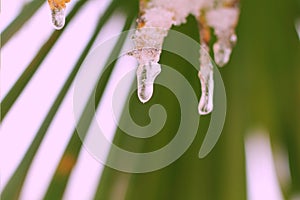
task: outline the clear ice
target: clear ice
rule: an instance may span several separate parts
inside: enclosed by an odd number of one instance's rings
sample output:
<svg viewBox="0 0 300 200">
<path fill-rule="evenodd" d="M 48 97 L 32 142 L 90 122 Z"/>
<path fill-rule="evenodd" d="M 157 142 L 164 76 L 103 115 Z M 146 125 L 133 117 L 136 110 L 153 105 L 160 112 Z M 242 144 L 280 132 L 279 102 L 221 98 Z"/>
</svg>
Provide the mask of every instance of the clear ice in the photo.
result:
<svg viewBox="0 0 300 200">
<path fill-rule="evenodd" d="M 211 59 L 208 53 L 208 48 L 206 45 L 202 45 L 200 51 L 200 70 L 198 74 L 200 80 L 201 86 L 201 90 L 202 92 L 198 108 L 198 111 L 200 115 L 206 115 L 212 112 L 213 108 L 213 93 L 214 89 L 213 70 L 213 65 L 211 61 Z"/>
<path fill-rule="evenodd" d="M 202 93 L 198 107 L 198 111 L 200 115 L 205 115 L 211 113 L 213 109 L 214 81 L 213 78 L 213 61 L 209 55 L 211 40 L 211 29 L 213 29 L 217 40 L 213 46 L 214 60 L 218 66 L 222 67 L 229 62 L 232 51 L 237 39 L 235 32 L 235 28 L 237 24 L 239 15 L 239 10 L 238 6 L 239 0 L 193 0 L 189 1 L 183 0 L 140 0 L 140 15 L 137 21 L 138 22 L 137 29 L 133 38 L 135 45 L 135 50 L 129 53 L 137 59 L 138 63 L 137 75 L 138 97 L 142 103 L 148 102 L 153 93 L 153 88 L 154 80 L 162 69 L 158 63 L 161 52 L 163 41 L 172 25 L 179 25 L 185 22 L 188 15 L 192 14 L 198 19 L 199 25 L 201 49 L 200 50 L 200 70 L 198 74 L 200 80 Z"/>
<path fill-rule="evenodd" d="M 232 50 L 236 42 L 237 38 L 235 34 L 233 33 L 232 35 L 226 34 L 221 35 L 223 36 L 219 36 L 217 42 L 213 45 L 214 57 L 215 61 L 218 66 L 222 67 L 228 63 L 229 61 Z"/>
<path fill-rule="evenodd" d="M 149 101 L 153 94 L 153 87 L 155 79 L 161 71 L 161 67 L 158 62 L 160 57 L 163 40 L 167 33 L 167 29 L 157 28 L 141 28 L 143 29 L 138 29 L 133 37 L 133 40 L 135 44 L 136 49 L 127 54 L 136 58 L 139 65 L 136 72 L 137 76 L 138 95 L 139 99 L 143 104 Z"/>
<path fill-rule="evenodd" d="M 206 15 L 207 24 L 215 30 L 215 34 L 217 38 L 217 42 L 213 45 L 214 56 L 216 64 L 221 67 L 228 63 L 229 61 L 232 50 L 236 43 L 237 39 L 237 37 L 234 30 L 236 26 L 238 19 L 239 14 L 239 10 L 237 7 L 236 3 L 232 2 L 232 5 L 228 7 L 223 7 L 217 8 L 208 12 Z"/>
<path fill-rule="evenodd" d="M 65 9 L 53 8 L 55 9 L 51 9 L 51 11 L 52 23 L 55 29 L 59 30 L 63 28 L 65 24 Z"/>
<path fill-rule="evenodd" d="M 160 64 L 153 62 L 149 62 L 142 65 L 139 65 L 136 73 L 137 75 L 138 94 L 139 100 L 143 103 L 147 103 L 145 102 L 149 101 L 152 96 L 153 92 L 153 87 L 154 81 L 157 76 L 161 71 L 161 67 Z"/>
<path fill-rule="evenodd" d="M 137 80 L 137 84 L 138 92 L 137 90 L 139 100 L 143 103 L 145 103 L 150 100 L 153 94 L 154 87 L 153 87 L 155 79 L 161 71 L 161 67 L 158 63 L 159 57 L 161 50 L 154 48 L 140 48 L 142 49 L 134 50 L 128 53 L 128 55 L 135 57 L 138 61 L 139 64 L 136 72 Z"/>
</svg>

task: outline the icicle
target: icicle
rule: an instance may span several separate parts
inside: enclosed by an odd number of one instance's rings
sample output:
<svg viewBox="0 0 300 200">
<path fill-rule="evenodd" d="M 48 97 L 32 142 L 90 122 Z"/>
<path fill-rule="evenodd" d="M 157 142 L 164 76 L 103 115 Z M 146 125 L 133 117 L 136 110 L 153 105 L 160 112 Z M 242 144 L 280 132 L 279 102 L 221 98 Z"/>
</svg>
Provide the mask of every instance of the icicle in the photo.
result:
<svg viewBox="0 0 300 200">
<path fill-rule="evenodd" d="M 206 19 L 204 15 L 200 15 L 198 19 L 199 28 L 200 40 L 201 44 L 200 51 L 200 70 L 198 74 L 199 80 L 200 78 L 201 88 L 201 92 L 202 92 L 198 108 L 198 111 L 200 115 L 205 115 L 211 113 L 213 109 L 213 93 L 214 89 L 213 70 L 213 65 L 211 59 L 209 55 L 209 49 L 208 45 L 210 41 L 211 36 L 210 29 L 207 24 Z"/>
<path fill-rule="evenodd" d="M 193 14 L 197 18 L 199 22 L 201 50 L 200 51 L 200 70 L 198 74 L 201 84 L 202 95 L 199 103 L 198 110 L 201 115 L 209 114 L 213 108 L 213 94 L 214 90 L 213 69 L 213 62 L 209 56 L 210 36 L 210 28 L 213 28 L 218 41 L 213 45 L 213 49 L 215 61 L 219 66 L 223 66 L 229 61 L 231 53 L 237 39 L 235 32 L 235 28 L 238 20 L 239 13 L 238 4 L 239 0 L 151 0 L 140 0 L 140 15 L 137 21 L 138 22 L 137 29 L 133 38 L 135 45 L 135 49 L 128 54 L 137 58 L 139 65 L 137 71 L 138 95 L 141 102 L 145 103 L 150 99 L 153 93 L 153 85 L 155 79 L 161 70 L 160 65 L 158 64 L 163 41 L 172 25 L 179 25 L 185 22 L 188 15 Z"/>
<path fill-rule="evenodd" d="M 199 114 L 204 115 L 211 113 L 213 109 L 213 93 L 214 89 L 213 70 L 213 65 L 211 61 L 210 57 L 207 51 L 208 47 L 206 45 L 202 45 L 200 51 L 200 70 L 198 74 L 201 84 L 201 89 L 202 93 L 199 104 L 198 108 Z"/>
<path fill-rule="evenodd" d="M 147 103 L 145 102 L 149 101 L 152 96 L 153 92 L 153 87 L 155 79 L 161 71 L 161 67 L 158 63 L 159 58 L 161 51 L 161 50 L 154 48 L 142 48 L 128 53 L 128 55 L 135 57 L 138 61 L 139 65 L 136 72 L 137 78 L 138 94 L 139 100 L 143 103 Z"/>
<path fill-rule="evenodd" d="M 149 62 L 143 65 L 139 65 L 137 71 L 137 75 L 138 95 L 139 99 L 142 103 L 146 103 L 152 97 L 153 91 L 153 87 L 154 81 L 157 76 L 161 71 L 161 67 L 160 64 L 153 62 Z"/>
<path fill-rule="evenodd" d="M 137 21 L 138 23 L 138 28 L 133 36 L 133 40 L 135 44 L 135 49 L 127 54 L 133 56 L 137 59 L 139 65 L 137 71 L 137 75 L 138 95 L 139 99 L 142 103 L 146 103 L 152 97 L 153 91 L 153 87 L 155 79 L 161 71 L 161 66 L 158 64 L 161 52 L 161 50 L 164 38 L 167 36 L 168 31 L 172 25 L 173 21 L 173 13 L 161 7 L 153 7 L 149 6 L 147 0 L 140 0 L 140 16 Z"/>
<path fill-rule="evenodd" d="M 51 17 L 52 23 L 55 29 L 59 30 L 63 28 L 65 24 L 65 13 L 66 3 L 70 2 L 70 0 L 48 0 L 48 3 L 50 7 L 51 13 Z"/>
<path fill-rule="evenodd" d="M 219 37 L 218 38 L 217 42 L 213 45 L 214 54 L 215 62 L 216 62 L 218 66 L 222 67 L 229 62 L 230 57 L 232 50 L 233 47 L 236 42 L 237 37 L 236 36 L 234 33 L 231 35 L 224 34 Z"/>
<path fill-rule="evenodd" d="M 219 9 L 212 10 L 207 13 L 207 21 L 209 25 L 215 29 L 215 33 L 217 37 L 217 41 L 213 46 L 213 47 L 215 62 L 221 67 L 228 63 L 229 61 L 232 50 L 236 43 L 237 39 L 235 32 L 235 27 L 237 23 L 239 12 L 240 11 L 236 8 L 217 8 Z"/>
<path fill-rule="evenodd" d="M 52 23 L 55 29 L 59 30 L 63 28 L 65 23 L 65 10 L 63 9 L 53 9 L 52 11 L 51 9 Z"/>
</svg>

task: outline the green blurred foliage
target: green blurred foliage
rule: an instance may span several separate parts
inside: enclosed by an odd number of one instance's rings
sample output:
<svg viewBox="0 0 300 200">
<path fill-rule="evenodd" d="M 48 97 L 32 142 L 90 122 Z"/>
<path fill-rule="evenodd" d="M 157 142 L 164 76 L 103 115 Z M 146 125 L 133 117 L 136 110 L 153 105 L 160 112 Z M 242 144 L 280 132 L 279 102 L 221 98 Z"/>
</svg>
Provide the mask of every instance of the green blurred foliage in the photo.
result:
<svg viewBox="0 0 300 200">
<path fill-rule="evenodd" d="M 241 13 L 239 23 L 237 28 L 238 42 L 234 49 L 229 64 L 224 68 L 220 69 L 227 92 L 227 116 L 224 129 L 220 139 L 211 153 L 203 159 L 198 159 L 198 153 L 210 121 L 210 116 L 201 117 L 200 127 L 196 137 L 190 148 L 177 160 L 169 166 L 153 172 L 142 174 L 133 174 L 120 172 L 110 168 L 105 167 L 94 198 L 106 200 L 172 199 L 177 200 L 185 199 L 192 200 L 196 199 L 215 200 L 241 200 L 247 198 L 246 183 L 244 142 L 246 133 L 253 128 L 261 127 L 269 131 L 274 152 L 278 148 L 284 148 L 288 151 L 292 182 L 289 186 L 282 185 L 282 190 L 287 200 L 293 194 L 300 192 L 300 81 L 300 43 L 294 25 L 296 19 L 300 17 L 300 4 L 298 0 L 268 0 L 264 1 L 254 0 L 242 0 L 241 5 Z M 130 104 L 130 112 L 133 119 L 138 125 L 146 125 L 151 122 L 148 114 L 149 108 L 153 105 L 158 103 L 164 106 L 168 114 L 167 122 L 161 131 L 156 135 L 147 139 L 137 139 L 126 134 L 121 129 L 117 129 L 114 143 L 125 149 L 136 152 L 146 152 L 161 148 L 173 138 L 180 122 L 180 111 L 178 101 L 173 93 L 163 86 L 155 85 L 155 93 L 149 103 L 142 105 L 138 100 L 136 95 L 128 97 Z M 91 38 L 91 43 L 87 46 L 77 67 L 54 104 L 37 135 L 38 143 L 31 146 L 22 162 L 2 194 L 3 199 L 18 199 L 19 194 L 33 158 L 69 87 L 82 61 L 92 44 L 95 38 Z M 61 198 L 82 146 L 74 130 L 74 134 L 68 145 L 50 185 L 45 198 L 52 199 Z M 182 58 L 168 52 L 162 52 L 161 63 L 172 67 L 182 74 L 191 84 L 199 100 L 200 96 L 200 85 L 196 70 Z M 3 45 L 16 33 L 41 5 L 41 1 L 35 0 L 36 4 L 29 4 L 20 15 L 1 35 L 5 38 Z M 124 1 L 114 0 L 110 12 L 116 9 L 122 9 L 132 22 L 132 13 L 138 14 L 138 0 Z M 198 26 L 195 19 L 190 16 L 187 23 L 173 29 L 182 32 L 199 42 Z M 1 107 L 7 105 L 2 120 L 25 87 L 19 83 L 14 86 L 17 93 L 13 92 L 13 101 L 1 102 Z M 61 167 L 68 155 L 71 155 L 73 164 L 62 178 L 60 173 Z M 110 74 L 104 76 L 98 95 L 100 100 Z M 99 26 L 98 32 L 111 14 L 106 13 Z M 88 116 L 82 123 L 88 127 L 91 120 Z M 111 153 L 108 159 L 118 159 L 118 155 Z M 23 78 L 27 83 L 35 72 Z M 186 105 L 186 109 L 198 109 L 193 105 Z M 125 124 L 128 119 L 124 115 L 121 119 Z M 129 21 L 124 29 L 129 29 Z M 49 55 L 47 50 L 42 57 Z M 41 64 L 37 62 L 36 69 Z M 53 37 L 59 36 L 55 32 Z"/>
</svg>

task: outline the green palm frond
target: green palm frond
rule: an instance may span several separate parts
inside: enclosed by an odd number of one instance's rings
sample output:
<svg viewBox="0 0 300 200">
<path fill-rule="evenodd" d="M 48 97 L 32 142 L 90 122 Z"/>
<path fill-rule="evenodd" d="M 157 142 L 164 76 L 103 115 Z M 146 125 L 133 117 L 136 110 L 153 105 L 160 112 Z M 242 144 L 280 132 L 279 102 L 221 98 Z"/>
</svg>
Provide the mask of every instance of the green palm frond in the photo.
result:
<svg viewBox="0 0 300 200">
<path fill-rule="evenodd" d="M 2 48 L 14 35 L 14 34 L 18 32 L 27 21 L 28 20 L 34 15 L 39 8 L 43 5 L 44 1 L 45 0 L 34 0 L 24 6 L 23 9 L 19 15 L 15 18 L 13 22 L 12 21 L 1 34 L 1 42 Z"/>
</svg>

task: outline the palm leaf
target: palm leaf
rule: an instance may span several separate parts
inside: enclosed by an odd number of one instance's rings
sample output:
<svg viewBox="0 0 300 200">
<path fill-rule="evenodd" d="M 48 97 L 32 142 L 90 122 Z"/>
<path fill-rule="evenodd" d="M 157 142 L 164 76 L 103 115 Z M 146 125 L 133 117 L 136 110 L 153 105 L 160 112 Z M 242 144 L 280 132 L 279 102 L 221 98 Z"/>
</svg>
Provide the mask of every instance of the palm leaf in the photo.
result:
<svg viewBox="0 0 300 200">
<path fill-rule="evenodd" d="M 196 138 L 190 147 L 178 160 L 166 167 L 153 172 L 137 174 L 121 172 L 106 166 L 98 183 L 94 199 L 112 200 L 125 199 L 133 200 L 138 199 L 226 199 L 237 200 L 246 199 L 250 196 L 247 190 L 245 140 L 254 128 L 262 127 L 268 131 L 271 141 L 274 158 L 281 148 L 287 151 L 291 179 L 289 183 L 281 179 L 281 171 L 277 173 L 284 198 L 289 199 L 300 193 L 300 151 L 299 98 L 300 84 L 298 75 L 300 71 L 300 47 L 293 23 L 299 15 L 300 4 L 295 0 L 287 0 L 284 4 L 278 0 L 258 1 L 242 1 L 240 21 L 237 29 L 239 41 L 234 51 L 230 62 L 225 69 L 220 70 L 225 84 L 228 105 L 226 121 L 221 138 L 211 153 L 203 159 L 198 159 L 198 153 L 203 141 L 210 122 L 210 116 L 201 117 Z M 41 124 L 33 140 L 21 161 L 6 185 L 2 189 L 1 196 L 4 200 L 13 199 L 19 199 L 29 170 L 40 147 L 82 64 L 86 58 L 102 29 L 117 11 L 125 14 L 126 20 L 123 31 L 128 30 L 133 23 L 138 13 L 138 0 L 126 1 L 112 0 L 103 14 L 99 13 L 99 18 L 93 33 Z M 163 105 L 168 115 L 166 123 L 161 131 L 155 136 L 145 139 L 134 138 L 126 134 L 121 128 L 117 127 L 113 143 L 120 147 L 135 152 L 148 152 L 162 147 L 174 137 L 181 121 L 180 106 L 174 94 L 167 88 L 159 85 L 155 85 L 155 92 L 150 102 L 144 105 L 140 103 L 136 95 L 128 97 L 130 115 L 137 124 L 143 126 L 150 123 L 148 112 L 151 107 L 158 103 Z M 109 67 L 99 79 L 95 92 L 95 105 L 91 105 L 93 96 L 91 96 L 79 121 L 70 138 L 45 194 L 43 199 L 62 199 L 74 168 L 78 162 L 79 153 L 83 150 L 82 142 L 78 136 L 77 129 L 84 133 L 88 132 L 93 116 L 91 106 L 97 108 L 100 103 L 107 84 L 116 63 L 113 59 L 121 52 L 126 38 L 121 36 L 116 44 L 109 57 L 105 62 Z M 75 17 L 88 1 L 78 1 L 66 19 L 66 27 L 59 31 L 54 31 L 35 56 L 1 102 L 1 124 L 5 121 L 7 115 L 43 62 L 68 26 L 67 24 Z M 26 27 L 27 22 L 46 1 L 34 0 L 25 5 L 19 14 L 4 30 L 1 34 L 2 47 L 8 45 L 10 41 L 18 31 Z M 169 52 L 164 51 L 161 57 L 161 63 L 171 67 L 185 77 L 192 87 L 199 100 L 200 94 L 200 86 L 196 70 L 183 59 Z M 186 24 L 172 29 L 181 32 L 199 42 L 196 22 L 193 17 L 189 17 Z M 125 158 L 111 149 L 108 156 L 107 160 L 117 160 L 127 162 Z M 119 123 L 130 126 L 131 121 L 124 111 Z M 195 112 L 195 104 L 185 105 L 184 109 L 191 113 Z M 167 77 L 171 81 L 176 82 L 176 77 L 168 77 L 163 70 L 160 77 Z M 186 90 L 182 86 L 179 90 L 184 95 Z M 170 156 L 163 153 L 162 158 Z M 133 84 L 130 90 L 136 90 Z M 142 164 L 136 161 L 137 165 Z"/>
<path fill-rule="evenodd" d="M 9 25 L 1 34 L 1 45 L 4 46 L 14 35 L 14 34 L 18 32 L 22 27 L 35 13 L 43 4 L 45 2 L 42 0 L 34 0 L 24 6 L 21 12 Z"/>
<path fill-rule="evenodd" d="M 80 67 L 96 39 L 98 34 L 107 20 L 115 9 L 116 2 L 111 4 L 104 14 L 100 16 L 99 22 L 96 28 L 92 37 L 87 45 L 84 50 L 81 56 L 78 60 L 74 68 L 66 82 L 58 95 L 49 112 L 38 131 L 35 138 L 23 159 L 12 177 L 9 182 L 4 189 L 2 193 L 2 197 L 9 199 L 17 199 L 22 187 L 27 173 L 32 162 L 49 127 L 56 113 L 68 91 Z M 16 83 L 14 87 L 10 93 L 15 94 L 14 88 L 24 87 L 23 77 L 28 73 L 24 72 L 24 75 L 19 79 L 20 81 Z M 73 12 L 71 12 L 69 16 L 74 16 L 77 10 L 75 5 Z M 56 35 L 61 32 L 55 31 L 52 35 Z M 51 35 L 48 41 L 53 41 L 52 37 Z M 82 0 L 78 6 L 82 6 Z M 46 43 L 45 48 L 50 46 Z M 32 71 L 30 78 L 34 73 Z M 13 194 L 16 196 L 8 196 Z M 30 70 L 30 67 L 26 68 Z M 27 83 L 29 81 L 27 78 Z M 40 65 L 36 65 L 37 67 Z"/>
</svg>

